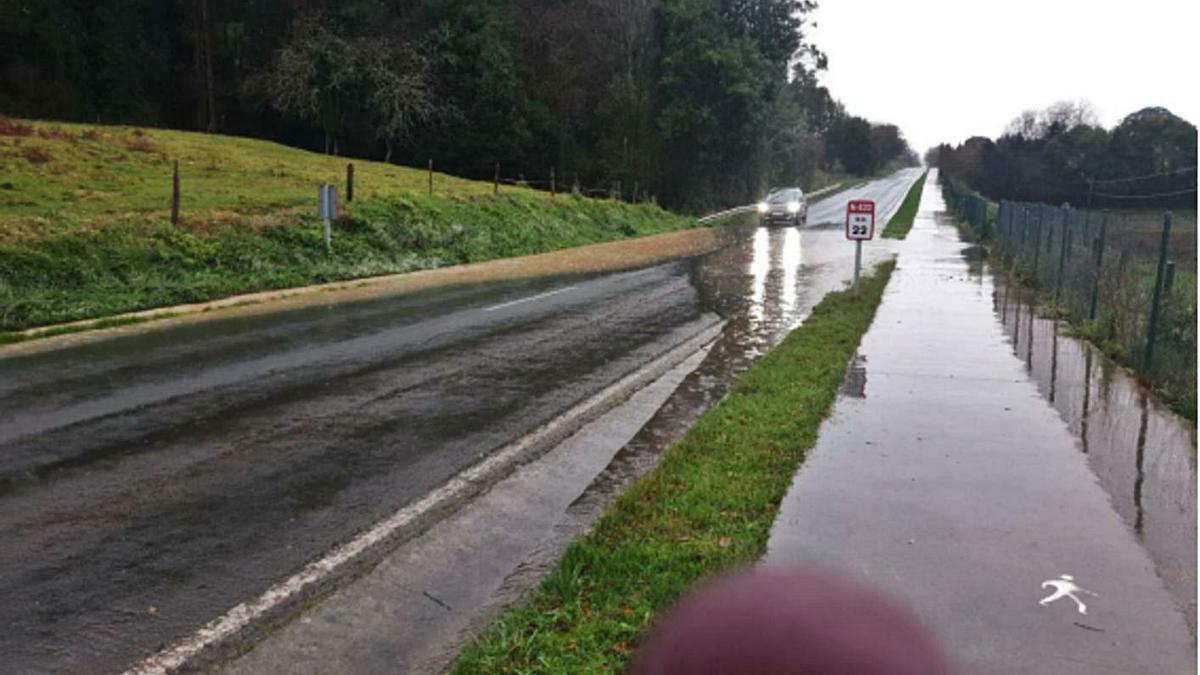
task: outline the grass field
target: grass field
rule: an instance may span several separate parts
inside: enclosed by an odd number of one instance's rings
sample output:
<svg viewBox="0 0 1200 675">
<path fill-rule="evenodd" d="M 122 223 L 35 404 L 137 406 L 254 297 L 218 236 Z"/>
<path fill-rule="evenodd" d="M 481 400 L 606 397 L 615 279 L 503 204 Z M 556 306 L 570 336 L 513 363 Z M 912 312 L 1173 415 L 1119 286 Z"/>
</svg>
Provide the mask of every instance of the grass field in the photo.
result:
<svg viewBox="0 0 1200 675">
<path fill-rule="evenodd" d="M 326 253 L 315 211 L 318 184 L 333 183 L 344 196 L 346 161 L 262 141 L 188 132 L 34 122 L 0 117 L 0 332 L 251 292 L 493 259 L 693 227 L 696 221 L 653 206 L 546 193 L 505 185 L 493 196 L 492 185 L 435 174 L 433 196 L 428 195 L 428 171 L 355 159 L 355 197 L 334 226 L 332 254 Z M 182 218 L 176 227 L 170 224 L 173 161 L 180 161 Z"/>
<path fill-rule="evenodd" d="M 458 658 L 454 673 L 617 673 L 624 668 L 657 613 L 669 607 L 688 588 L 709 575 L 760 560 L 780 502 L 834 400 L 850 358 L 870 324 L 895 264 L 888 262 L 863 282 L 861 298 L 854 298 L 849 291 L 828 294 L 805 322 L 741 378 L 732 393 L 699 421 L 652 472 L 619 497 L 588 535 L 572 543 L 531 601 L 508 612 Z"/>
</svg>

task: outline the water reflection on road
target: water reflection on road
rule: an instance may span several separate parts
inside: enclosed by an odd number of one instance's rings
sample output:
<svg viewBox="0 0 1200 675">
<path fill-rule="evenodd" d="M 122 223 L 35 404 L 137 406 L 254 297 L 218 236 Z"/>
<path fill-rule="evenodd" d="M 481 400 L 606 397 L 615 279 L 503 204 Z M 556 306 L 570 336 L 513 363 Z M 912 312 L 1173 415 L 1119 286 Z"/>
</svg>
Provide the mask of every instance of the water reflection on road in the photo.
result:
<svg viewBox="0 0 1200 675">
<path fill-rule="evenodd" d="M 727 394 L 738 377 L 796 328 L 828 292 L 845 288 L 852 277 L 853 247 L 838 229 L 748 228 L 730 231 L 730 245 L 692 261 L 691 277 L 704 311 L 714 311 L 727 321 L 724 329 L 699 367 L 690 374 L 660 409 L 570 509 L 545 552 L 557 551 L 586 528 L 617 494 L 656 465 L 667 448 L 686 433 L 695 421 Z M 516 597 L 557 559 L 549 554 L 529 563 L 503 593 Z M 898 242 L 879 239 L 864 246 L 864 268 L 868 274 L 873 265 L 894 257 Z"/>
<path fill-rule="evenodd" d="M 1159 403 L 1124 370 L 1086 342 L 1060 335 L 1061 323 L 1039 316 L 1027 290 L 997 275 L 994 299 L 997 316 L 1012 340 L 1013 348 L 1043 395 L 1065 420 L 1114 507 L 1146 548 L 1169 592 L 1183 611 L 1194 635 L 1196 630 L 1197 502 L 1197 464 L 1195 427 Z"/>
</svg>

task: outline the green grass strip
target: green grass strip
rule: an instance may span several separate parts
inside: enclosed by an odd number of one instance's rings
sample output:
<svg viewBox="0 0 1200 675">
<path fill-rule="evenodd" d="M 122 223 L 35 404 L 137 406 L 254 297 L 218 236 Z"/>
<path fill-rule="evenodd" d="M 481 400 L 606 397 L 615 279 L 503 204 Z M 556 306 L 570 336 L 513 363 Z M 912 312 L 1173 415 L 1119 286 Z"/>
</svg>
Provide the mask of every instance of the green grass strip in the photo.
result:
<svg viewBox="0 0 1200 675">
<path fill-rule="evenodd" d="M 557 567 L 528 603 L 510 610 L 460 655 L 454 673 L 514 673 L 613 672 L 623 670 L 655 613 L 669 607 L 684 591 L 706 576 L 760 560 L 779 505 L 832 404 L 853 353 L 872 320 L 895 263 L 887 261 L 863 282 L 859 299 L 845 291 L 829 293 L 800 327 L 743 375 L 730 395 L 707 414 L 668 452 L 659 466 L 617 499 L 591 532 L 569 545 Z"/>
<path fill-rule="evenodd" d="M 905 239 L 912 227 L 919 207 L 927 173 L 926 171 L 911 187 L 901 206 L 888 223 L 883 232 L 882 238 Z"/>
</svg>

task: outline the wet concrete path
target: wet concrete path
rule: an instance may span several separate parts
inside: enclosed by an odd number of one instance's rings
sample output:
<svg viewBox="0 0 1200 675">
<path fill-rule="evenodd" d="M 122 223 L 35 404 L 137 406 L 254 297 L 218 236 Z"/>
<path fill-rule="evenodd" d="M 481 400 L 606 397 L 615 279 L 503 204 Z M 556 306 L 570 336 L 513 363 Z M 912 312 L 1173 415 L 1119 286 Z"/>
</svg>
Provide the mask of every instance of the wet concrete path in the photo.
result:
<svg viewBox="0 0 1200 675">
<path fill-rule="evenodd" d="M 1145 548 L 1177 606 L 1183 611 L 1194 637 L 1196 630 L 1197 512 L 1197 463 L 1195 426 L 1157 401 L 1123 368 L 1116 365 L 1089 343 L 1061 335 L 1062 323 L 1038 315 L 1029 291 L 1001 276 L 993 281 L 994 310 L 1012 344 L 1013 355 L 1024 362 L 1027 375 L 1035 382 L 1041 395 L 1061 416 L 1114 507 Z"/>
<path fill-rule="evenodd" d="M 731 232 L 728 246 L 708 256 L 600 277 L 498 283 L 187 325 L 0 360 L 0 614 L 2 669 L 17 672 L 115 672 L 197 628 L 475 463 L 723 319 L 726 328 L 704 361 L 678 390 L 701 401 L 719 397 L 722 386 L 791 329 L 828 290 L 843 285 L 853 253 L 837 230 L 750 230 Z M 908 172 L 878 184 L 887 209 L 899 207 L 887 194 L 915 176 Z M 888 244 L 868 248 L 868 263 L 887 255 Z"/>
<path fill-rule="evenodd" d="M 901 249 L 899 267 L 860 350 L 858 386 L 846 389 L 785 499 L 771 535 L 766 564 L 820 561 L 861 577 L 908 601 L 942 639 L 963 673 L 1195 673 L 1195 647 L 1185 619 L 1160 575 L 1146 543 L 1119 512 L 1123 489 L 1109 493 L 1071 429 L 1031 376 L 1021 341 L 1015 347 L 997 312 L 992 276 L 971 268 L 953 226 L 943 217 L 941 196 L 931 182 L 924 193 L 919 220 Z M 1043 582 L 1063 583 L 1063 574 L 1091 593 L 1075 592 L 1086 605 L 1086 615 L 1069 596 L 1040 604 L 1054 589 Z M 1172 480 L 1164 489 L 1163 501 L 1186 500 L 1187 488 Z M 1194 513 L 1168 519 L 1163 527 L 1195 525 Z M 1108 434 L 1089 423 L 1089 450 Z M 1164 452 L 1164 463 L 1189 465 L 1175 450 Z M 1061 401 L 1069 387 L 1055 383 L 1054 400 Z M 1194 445 L 1190 464 L 1194 489 Z"/>
</svg>

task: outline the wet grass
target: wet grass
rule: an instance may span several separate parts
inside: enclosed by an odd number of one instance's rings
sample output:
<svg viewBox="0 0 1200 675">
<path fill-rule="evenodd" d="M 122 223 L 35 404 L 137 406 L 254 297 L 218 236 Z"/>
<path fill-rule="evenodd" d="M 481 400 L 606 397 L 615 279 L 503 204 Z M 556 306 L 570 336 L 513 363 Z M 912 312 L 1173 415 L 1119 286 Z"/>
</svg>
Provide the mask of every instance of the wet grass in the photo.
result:
<svg viewBox="0 0 1200 675">
<path fill-rule="evenodd" d="M 899 239 L 905 239 L 913 226 L 914 220 L 917 214 L 927 174 L 925 171 L 911 187 L 900 207 L 887 224 L 882 234 L 882 238 Z"/>
<path fill-rule="evenodd" d="M 591 531 L 568 547 L 554 572 L 543 583 L 530 602 L 510 610 L 460 655 L 454 673 L 504 673 L 617 672 L 623 670 L 655 615 L 675 602 L 688 588 L 709 575 L 757 561 L 762 556 L 780 502 L 832 404 L 851 357 L 872 320 L 895 263 L 878 265 L 873 276 L 864 280 L 860 299 L 846 291 L 831 293 L 815 308 L 804 324 L 742 376 L 731 394 L 698 422 L 653 471 L 616 500 Z"/>
<path fill-rule="evenodd" d="M 253 292 L 492 260 L 694 227 L 695 221 L 648 204 L 625 203 L 505 187 L 495 196 L 491 184 L 434 174 L 434 195 L 428 195 L 428 171 L 374 162 L 355 161 L 355 197 L 334 225 L 332 253 L 325 252 L 320 221 L 314 218 L 316 186 L 327 182 L 344 187 L 346 161 L 257 140 L 186 132 L 17 121 L 0 140 L 0 306 L 0 343 L 20 340 L 13 333 L 24 329 Z M 179 160 L 182 185 L 181 220 L 174 226 L 169 219 L 173 161 Z"/>
</svg>

